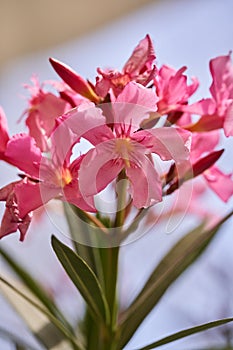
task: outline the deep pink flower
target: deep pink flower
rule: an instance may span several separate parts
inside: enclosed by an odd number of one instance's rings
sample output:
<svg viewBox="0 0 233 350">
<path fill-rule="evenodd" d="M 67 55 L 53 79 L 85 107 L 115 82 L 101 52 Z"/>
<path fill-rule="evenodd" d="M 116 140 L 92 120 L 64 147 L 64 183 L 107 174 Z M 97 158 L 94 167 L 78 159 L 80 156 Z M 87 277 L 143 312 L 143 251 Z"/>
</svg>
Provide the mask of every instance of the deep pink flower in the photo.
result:
<svg viewBox="0 0 233 350">
<path fill-rule="evenodd" d="M 0 230 L 0 238 L 5 236 L 18 230 L 20 231 L 20 240 L 23 241 L 26 233 L 31 221 L 32 213 L 28 213 L 23 217 L 21 217 L 18 207 L 17 199 L 14 191 L 16 186 L 24 181 L 18 181 L 10 184 L 6 186 L 0 190 L 0 201 L 6 201 L 6 208 L 2 220 Z"/>
<path fill-rule="evenodd" d="M 192 84 L 190 85 L 187 84 L 187 77 L 183 74 L 187 68 L 185 67 L 180 68 L 178 71 L 166 65 L 163 65 L 158 72 L 154 80 L 154 84 L 156 88 L 156 92 L 159 98 L 158 105 L 158 113 L 162 115 L 168 113 L 172 111 L 183 111 L 183 107 L 187 104 L 189 97 L 193 95 L 197 88 L 198 88 L 199 84 L 196 78 L 192 78 Z"/>
<path fill-rule="evenodd" d="M 14 135 L 7 143 L 3 158 L 7 162 L 16 166 L 25 173 L 22 180 L 9 185 L 0 190 L 0 200 L 6 201 L 6 208 L 4 217 L 1 226 L 1 231 L 0 238 L 19 229 L 21 233 L 20 239 L 23 240 L 27 229 L 29 225 L 32 212 L 54 198 L 71 203 L 86 211 L 95 211 L 93 200 L 88 199 L 90 204 L 86 203 L 81 194 L 79 188 L 78 173 L 83 156 L 80 156 L 71 163 L 70 159 L 72 152 L 72 147 L 82 134 L 72 134 L 72 130 L 68 130 L 69 135 L 65 134 L 66 130 L 62 124 L 62 128 L 56 128 L 60 131 L 55 131 L 51 141 L 60 141 L 51 145 L 51 154 L 49 158 L 43 156 L 40 150 L 35 144 L 34 139 L 25 134 Z M 83 125 L 83 119 L 88 119 L 84 108 L 78 121 Z M 87 129 L 81 129 L 82 132 L 88 131 L 91 124 L 89 120 Z M 93 124 L 99 123 L 97 115 Z M 94 120 L 90 115 L 91 121 Z"/>
<path fill-rule="evenodd" d="M 32 176 L 38 178 L 39 171 L 38 168 L 38 164 L 41 159 L 41 154 L 40 149 L 36 146 L 35 141 L 32 137 L 24 133 L 17 134 L 10 137 L 8 131 L 7 122 L 3 110 L 0 110 L 0 159 L 6 162 L 19 168 L 19 169 Z"/>
<path fill-rule="evenodd" d="M 79 174 L 80 190 L 86 200 L 104 189 L 113 179 L 114 181 L 123 168 L 130 182 L 130 193 L 132 197 L 134 205 L 138 208 L 147 207 L 162 200 L 162 187 L 160 178 L 158 173 L 155 169 L 150 155 L 155 154 L 159 155 L 162 160 L 169 160 L 173 159 L 178 164 L 188 159 L 189 155 L 188 149 L 190 141 L 190 133 L 185 131 L 173 128 L 161 128 L 145 130 L 140 130 L 140 125 L 148 113 L 156 111 L 156 107 L 157 97 L 154 92 L 132 82 L 127 84 L 123 91 L 118 96 L 115 102 L 111 104 L 111 109 L 113 113 L 113 122 L 109 126 L 105 126 L 108 130 L 105 139 L 95 139 L 95 148 L 91 149 L 85 156 L 81 164 Z"/>
<path fill-rule="evenodd" d="M 153 79 L 156 69 L 153 65 L 154 61 L 156 57 L 151 39 L 149 35 L 146 35 L 146 37 L 140 41 L 138 45 L 135 48 L 132 54 L 125 64 L 121 72 L 113 69 L 109 69 L 103 70 L 99 68 L 97 70 L 100 76 L 97 77 L 96 84 L 95 88 L 98 95 L 104 98 L 109 91 L 113 92 L 114 96 L 117 97 L 127 83 L 131 81 L 134 81 L 141 84 L 145 86 Z"/>
</svg>

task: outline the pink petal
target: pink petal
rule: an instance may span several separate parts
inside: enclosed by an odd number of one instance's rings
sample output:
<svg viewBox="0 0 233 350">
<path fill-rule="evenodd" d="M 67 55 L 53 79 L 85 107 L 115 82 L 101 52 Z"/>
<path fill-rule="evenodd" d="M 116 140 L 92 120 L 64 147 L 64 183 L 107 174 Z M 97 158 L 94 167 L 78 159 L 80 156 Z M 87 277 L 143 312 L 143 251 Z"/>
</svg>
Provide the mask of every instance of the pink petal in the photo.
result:
<svg viewBox="0 0 233 350">
<path fill-rule="evenodd" d="M 211 115 L 215 113 L 216 109 L 216 104 L 214 100 L 210 98 L 206 98 L 208 99 L 203 99 L 191 105 L 186 105 L 182 106 L 182 110 L 185 112 L 186 112 L 203 116 L 206 115 Z"/>
<path fill-rule="evenodd" d="M 5 236 L 12 233 L 16 232 L 18 229 L 20 232 L 20 241 L 23 241 L 25 237 L 26 233 L 28 229 L 32 218 L 32 214 L 30 214 L 26 215 L 23 219 L 16 222 L 12 219 L 11 211 L 7 208 L 6 209 L 2 219 L 0 230 L 0 239 Z"/>
<path fill-rule="evenodd" d="M 7 207 L 6 209 L 3 216 L 0 229 L 0 238 L 1 238 L 9 234 L 16 232 L 18 228 L 18 223 L 13 221 L 12 218 L 11 212 Z"/>
<path fill-rule="evenodd" d="M 220 134 L 218 130 L 215 131 L 198 133 L 193 133 L 192 138 L 191 153 L 191 157 L 192 161 L 198 159 L 202 154 L 212 152 L 218 144 L 220 140 Z"/>
<path fill-rule="evenodd" d="M 210 61 L 210 71 L 213 78 L 213 81 L 210 90 L 211 93 L 217 103 L 221 103 L 221 101 L 224 96 L 226 90 L 228 90 L 228 94 L 231 93 L 229 94 L 231 95 L 227 97 L 233 98 L 233 89 L 232 85 L 233 81 L 233 66 L 232 64 L 230 55 L 226 55 L 224 56 L 220 56 L 215 58 Z"/>
<path fill-rule="evenodd" d="M 203 173 L 205 179 L 208 183 L 209 187 L 225 202 L 226 202 L 230 199 L 233 194 L 233 185 L 232 174 L 224 174 L 220 169 L 215 166 L 212 166 L 212 167 Z"/>
<path fill-rule="evenodd" d="M 17 200 L 19 212 L 19 217 L 23 218 L 29 213 L 42 206 L 47 203 L 51 199 L 56 197 L 59 193 L 59 189 L 54 187 L 48 186 L 42 183 L 35 183 L 28 180 L 26 180 L 15 186 L 15 190 L 14 190 Z"/>
<path fill-rule="evenodd" d="M 95 205 L 94 207 L 94 202 L 93 198 L 88 197 L 88 204 L 82 196 L 79 189 L 78 180 L 73 180 L 70 184 L 66 185 L 63 190 L 63 195 L 61 199 L 62 200 L 71 204 L 72 204 L 85 211 L 92 212 L 96 212 Z"/>
<path fill-rule="evenodd" d="M 29 128 L 30 134 L 36 141 L 38 147 L 43 151 L 47 150 L 47 138 L 51 133 L 55 125 L 55 119 L 64 113 L 68 109 L 70 109 L 70 105 L 59 97 L 56 96 L 51 93 L 45 93 L 40 90 L 37 96 L 32 99 L 31 104 L 32 105 L 28 112 L 24 112 L 28 114 L 28 116 L 26 120 L 26 124 Z"/>
<path fill-rule="evenodd" d="M 3 110 L 0 105 L 0 154 L 5 152 L 6 146 L 9 139 L 8 130 L 7 122 L 5 114 Z"/>
<path fill-rule="evenodd" d="M 36 143 L 36 145 L 42 150 L 40 151 L 45 151 L 48 149 L 47 138 L 43 129 L 40 123 L 40 117 L 37 111 L 32 111 L 29 115 L 26 121 L 26 124 L 29 130 L 30 135 L 35 139 Z"/>
<path fill-rule="evenodd" d="M 110 129 L 106 125 L 105 118 L 102 114 L 102 110 L 98 108 L 91 104 L 82 109 L 82 106 L 76 107 L 78 108 L 72 110 L 68 113 L 58 120 L 58 125 L 51 136 L 53 158 L 58 158 L 61 165 L 70 153 L 70 151 L 75 143 L 78 142 L 81 137 L 85 137 L 89 141 L 94 144 L 103 141 L 103 137 L 113 137 Z"/>
<path fill-rule="evenodd" d="M 84 158 L 81 164 L 79 174 L 79 184 L 82 195 L 86 200 L 86 196 L 92 196 L 96 194 L 105 188 L 109 183 L 115 179 L 121 170 L 124 166 L 124 162 L 119 159 L 119 155 L 113 152 L 115 141 L 111 140 L 102 143 L 96 146 L 96 148 L 89 151 Z"/>
<path fill-rule="evenodd" d="M 227 110 L 224 123 L 224 131 L 226 136 L 233 136 L 233 101 L 232 101 Z"/>
<path fill-rule="evenodd" d="M 38 178 L 39 174 L 39 169 L 38 165 L 42 157 L 40 149 L 36 146 L 35 141 L 33 138 L 25 134 L 16 134 L 9 140 L 5 154 L 6 160 L 11 164 L 18 167 L 21 170 L 32 177 Z"/>
<path fill-rule="evenodd" d="M 148 148 L 148 152 L 158 154 L 162 160 L 174 160 L 179 163 L 185 160 L 189 159 L 189 152 L 191 144 L 191 133 L 186 131 L 182 129 L 169 127 L 161 127 L 163 128 L 158 128 L 147 130 L 140 131 L 134 134 L 133 139 Z"/>
<path fill-rule="evenodd" d="M 121 93 L 118 96 L 115 103 L 113 104 L 113 108 L 115 115 L 115 123 L 123 123 L 126 125 L 132 125 L 132 131 L 136 130 L 140 127 L 140 123 L 144 120 L 149 112 L 155 112 L 157 109 L 157 103 L 158 99 L 155 93 L 152 89 L 148 89 L 134 82 L 129 82 L 125 87 Z"/>
<path fill-rule="evenodd" d="M 14 182 L 7 185 L 0 189 L 0 201 L 6 201 L 9 196 L 13 191 L 15 187 L 15 185 L 23 181 L 21 180 Z"/>
<path fill-rule="evenodd" d="M 151 39 L 149 35 L 145 35 L 147 36 L 139 42 L 139 43 L 134 50 L 132 54 L 128 60 L 125 64 L 123 70 L 124 73 L 128 73 L 132 76 L 138 75 L 139 74 L 143 71 L 148 70 L 152 68 L 152 64 L 156 57 Z"/>
<path fill-rule="evenodd" d="M 147 207 L 158 202 L 162 201 L 162 190 L 161 181 L 158 174 L 150 161 L 146 156 L 142 155 L 138 155 L 138 160 L 141 163 L 141 167 L 135 164 L 131 163 L 130 167 L 126 168 L 126 173 L 131 183 L 131 193 L 133 200 L 133 204 L 138 208 Z"/>
</svg>

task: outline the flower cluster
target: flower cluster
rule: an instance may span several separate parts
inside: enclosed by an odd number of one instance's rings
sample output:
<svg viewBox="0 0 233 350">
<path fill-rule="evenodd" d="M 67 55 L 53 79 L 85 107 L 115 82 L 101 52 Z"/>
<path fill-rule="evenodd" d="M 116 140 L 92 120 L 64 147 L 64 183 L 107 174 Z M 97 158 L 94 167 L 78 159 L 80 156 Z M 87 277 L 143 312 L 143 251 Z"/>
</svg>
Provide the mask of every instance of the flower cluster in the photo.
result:
<svg viewBox="0 0 233 350">
<path fill-rule="evenodd" d="M 136 47 L 121 71 L 110 69 L 105 70 L 98 68 L 95 83 L 86 80 L 66 65 L 54 59 L 49 60 L 62 81 L 48 81 L 40 85 L 36 78 L 32 79 L 32 86 L 28 86 L 31 96 L 24 114 L 28 132 L 9 136 L 4 110 L 0 110 L 0 159 L 18 168 L 21 172 L 20 179 L 3 187 L 0 191 L 0 200 L 7 204 L 1 225 L 0 237 L 20 230 L 20 241 L 24 239 L 32 217 L 32 212 L 54 198 L 73 204 L 84 211 L 96 213 L 95 196 L 112 183 L 123 176 L 128 182 L 127 195 L 131 208 L 146 208 L 162 201 L 163 197 L 177 190 L 184 181 L 202 175 L 210 187 L 223 201 L 227 201 L 233 193 L 233 183 L 231 174 L 224 174 L 215 164 L 222 154 L 223 150 L 216 150 L 222 128 L 226 137 L 233 135 L 233 66 L 229 55 L 214 58 L 210 62 L 210 71 L 213 79 L 210 88 L 211 97 L 190 104 L 189 99 L 200 85 L 195 77 L 189 85 L 185 74 L 186 66 L 176 70 L 166 65 L 158 69 L 155 64 L 156 55 L 150 38 L 148 34 Z M 74 147 L 84 139 L 91 145 L 89 150 L 75 156 Z M 168 170 L 158 171 L 158 162 L 167 162 L 169 166 Z M 47 91 L 46 86 L 51 87 L 56 93 Z"/>
</svg>

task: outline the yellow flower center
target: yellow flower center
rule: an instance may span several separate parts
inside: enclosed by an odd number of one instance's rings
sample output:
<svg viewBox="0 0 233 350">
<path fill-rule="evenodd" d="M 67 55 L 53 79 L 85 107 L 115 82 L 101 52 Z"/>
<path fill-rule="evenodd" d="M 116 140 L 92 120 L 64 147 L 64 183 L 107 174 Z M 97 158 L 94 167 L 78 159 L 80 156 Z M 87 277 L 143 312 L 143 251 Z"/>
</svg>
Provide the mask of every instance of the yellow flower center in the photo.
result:
<svg viewBox="0 0 233 350">
<path fill-rule="evenodd" d="M 120 157 L 124 159 L 126 167 L 130 167 L 130 160 L 129 153 L 131 153 L 133 149 L 133 146 L 131 141 L 130 138 L 120 138 L 116 140 L 115 151 L 115 152 L 119 154 Z"/>
<path fill-rule="evenodd" d="M 60 172 L 60 170 L 56 172 L 57 181 L 58 185 L 62 187 L 62 188 L 69 184 L 72 180 L 72 176 L 69 169 L 66 168 L 66 169 L 63 168 Z"/>
</svg>

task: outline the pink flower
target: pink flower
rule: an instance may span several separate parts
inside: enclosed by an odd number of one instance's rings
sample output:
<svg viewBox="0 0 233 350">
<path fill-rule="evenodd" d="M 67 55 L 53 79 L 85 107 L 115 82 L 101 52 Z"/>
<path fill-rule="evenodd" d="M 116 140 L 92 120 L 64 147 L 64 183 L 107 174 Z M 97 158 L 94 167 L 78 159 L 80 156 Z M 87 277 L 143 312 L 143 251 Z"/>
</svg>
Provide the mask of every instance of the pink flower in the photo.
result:
<svg viewBox="0 0 233 350">
<path fill-rule="evenodd" d="M 155 170 L 151 156 L 155 154 L 159 155 L 162 160 L 169 160 L 173 159 L 178 164 L 188 159 L 189 155 L 188 149 L 190 140 L 190 133 L 185 131 L 173 128 L 161 128 L 146 130 L 140 130 L 140 125 L 148 113 L 152 111 L 156 111 L 156 106 L 157 98 L 154 92 L 132 82 L 127 84 L 121 93 L 117 97 L 115 102 L 111 104 L 113 115 L 112 123 L 105 127 L 107 131 L 105 139 L 101 138 L 95 140 L 95 148 L 92 148 L 84 157 L 80 167 L 79 176 L 80 191 L 86 200 L 101 191 L 111 182 L 116 178 L 123 169 L 130 183 L 130 194 L 133 200 L 133 204 L 138 208 L 147 207 L 162 200 L 162 187 L 160 178 L 158 172 Z"/>
<path fill-rule="evenodd" d="M 89 197 L 89 204 L 84 201 L 79 189 L 78 173 L 83 156 L 80 156 L 72 162 L 70 160 L 73 145 L 77 142 L 80 136 L 74 134 L 69 130 L 69 135 L 66 134 L 66 129 L 57 127 L 50 141 L 62 141 L 51 144 L 51 154 L 49 158 L 42 155 L 40 150 L 35 144 L 34 139 L 25 134 L 16 135 L 9 139 L 5 150 L 3 159 L 9 163 L 16 166 L 25 173 L 22 180 L 11 184 L 5 187 L 0 190 L 0 200 L 6 201 L 6 208 L 1 227 L 0 238 L 19 229 L 21 233 L 20 239 L 23 240 L 30 222 L 29 218 L 32 216 L 32 212 L 54 198 L 71 203 L 86 211 L 95 211 L 94 204 Z M 83 119 L 89 119 L 84 109 L 80 114 L 79 123 L 83 124 Z M 97 115 L 93 125 L 100 123 Z M 89 120 L 88 129 L 82 129 L 84 132 L 89 130 L 90 122 Z M 90 117 L 92 122 L 94 120 Z"/>
<path fill-rule="evenodd" d="M 154 84 L 156 88 L 156 92 L 159 98 L 158 105 L 158 113 L 162 115 L 168 113 L 172 111 L 183 111 L 183 107 L 188 103 L 188 98 L 195 92 L 199 85 L 199 84 L 196 78 L 192 78 L 192 85 L 187 85 L 187 77 L 183 74 L 187 68 L 185 67 L 180 68 L 178 71 L 166 65 L 163 65 L 158 72 L 154 80 Z"/>
<path fill-rule="evenodd" d="M 226 136 L 233 136 L 233 67 L 230 55 L 216 57 L 210 61 L 210 70 L 213 80 L 210 88 L 211 98 L 204 99 L 190 106 L 186 109 L 188 112 L 197 114 L 202 116 L 199 121 L 187 128 L 191 131 L 207 131 L 217 129 L 223 127 Z"/>
<path fill-rule="evenodd" d="M 232 174 L 225 174 L 215 165 L 215 161 L 216 162 L 223 152 L 223 150 L 219 151 L 213 151 L 219 142 L 219 131 L 213 131 L 211 132 L 193 133 L 191 150 L 190 154 L 192 165 L 193 163 L 194 176 L 202 174 L 209 187 L 217 194 L 219 198 L 226 203 L 233 194 L 233 185 Z"/>
<path fill-rule="evenodd" d="M 49 147 L 48 142 L 49 137 L 55 125 L 55 119 L 59 116 L 63 114 L 67 111 L 72 107 L 70 103 L 59 96 L 57 96 L 50 92 L 46 92 L 44 89 L 44 83 L 41 87 L 38 81 L 34 76 L 32 79 L 34 85 L 32 86 L 25 85 L 29 90 L 31 94 L 31 98 L 29 101 L 29 107 L 23 114 L 27 116 L 26 119 L 26 124 L 29 129 L 29 133 L 35 140 L 38 147 L 43 151 L 48 151 Z M 54 86 L 56 82 L 50 82 L 49 85 Z M 65 93 L 63 91 L 63 96 Z"/>
<path fill-rule="evenodd" d="M 233 136 L 233 66 L 230 55 L 221 56 L 211 60 L 210 63 L 210 69 L 213 79 L 212 84 L 210 88 L 210 91 L 216 104 L 216 109 L 215 113 L 220 117 L 224 118 L 224 123 L 223 127 L 226 136 Z"/>
<path fill-rule="evenodd" d="M 18 230 L 20 231 L 20 241 L 23 241 L 26 233 L 31 221 L 32 213 L 27 213 L 24 217 L 20 217 L 20 214 L 18 208 L 17 199 L 14 190 L 16 186 L 20 184 L 24 180 L 18 181 L 10 184 L 6 186 L 0 190 L 0 201 L 6 201 L 6 207 L 5 212 L 2 219 L 0 230 L 0 238 L 5 236 Z"/>
<path fill-rule="evenodd" d="M 36 147 L 34 139 L 28 135 L 24 133 L 17 134 L 11 137 L 9 136 L 8 131 L 7 122 L 3 110 L 0 110 L 0 159 L 5 161 L 10 164 L 17 167 L 21 170 L 25 172 L 26 174 L 30 173 L 34 177 L 38 178 L 38 168 L 37 164 L 41 161 L 41 154 L 40 150 Z"/>
<path fill-rule="evenodd" d="M 141 84 L 145 86 L 153 79 L 156 69 L 153 63 L 156 57 L 154 51 L 153 45 L 150 36 L 146 34 L 146 37 L 140 41 L 134 50 L 132 54 L 125 64 L 121 72 L 111 69 L 103 70 L 98 67 L 97 71 L 101 77 L 97 77 L 95 89 L 98 95 L 104 98 L 108 92 L 112 91 L 114 96 L 117 97 L 127 83 L 134 81 Z"/>
</svg>

